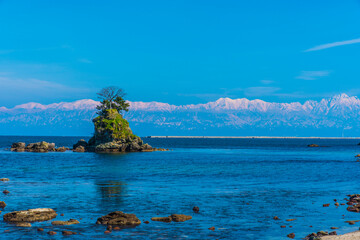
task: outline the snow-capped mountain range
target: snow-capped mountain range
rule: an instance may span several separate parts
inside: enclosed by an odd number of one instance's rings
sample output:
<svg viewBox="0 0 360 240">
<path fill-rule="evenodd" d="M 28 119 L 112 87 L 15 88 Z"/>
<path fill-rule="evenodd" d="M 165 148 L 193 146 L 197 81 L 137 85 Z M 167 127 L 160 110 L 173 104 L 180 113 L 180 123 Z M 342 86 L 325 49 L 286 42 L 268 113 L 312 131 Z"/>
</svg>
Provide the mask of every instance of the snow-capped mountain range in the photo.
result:
<svg viewBox="0 0 360 240">
<path fill-rule="evenodd" d="M 150 135 L 178 135 L 223 136 L 227 135 L 236 136 L 254 135 L 271 136 L 360 136 L 360 98 L 343 94 L 317 101 L 309 100 L 302 104 L 298 102 L 285 103 L 267 102 L 257 99 L 257 100 L 221 98 L 216 101 L 203 104 L 175 105 L 158 102 L 130 102 L 130 111 L 123 115 L 129 122 L 135 133 L 141 136 Z M 86 99 L 73 102 L 64 102 L 45 105 L 33 102 L 20 105 L 10 108 L 0 107 L 0 135 L 91 135 L 93 128 L 91 119 L 95 117 L 98 102 L 90 99 Z"/>
</svg>

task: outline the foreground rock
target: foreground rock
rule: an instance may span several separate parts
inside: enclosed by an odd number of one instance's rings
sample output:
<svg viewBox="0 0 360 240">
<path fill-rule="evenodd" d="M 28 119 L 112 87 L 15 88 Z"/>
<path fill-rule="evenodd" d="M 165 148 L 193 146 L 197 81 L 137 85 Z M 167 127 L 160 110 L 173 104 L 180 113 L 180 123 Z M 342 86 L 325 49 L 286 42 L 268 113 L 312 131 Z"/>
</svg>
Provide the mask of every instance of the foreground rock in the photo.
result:
<svg viewBox="0 0 360 240">
<path fill-rule="evenodd" d="M 360 194 L 354 194 L 352 195 L 348 195 L 350 198 L 348 202 L 347 201 L 347 205 L 349 205 L 349 207 L 347 209 L 348 211 L 353 212 L 360 212 Z"/>
<path fill-rule="evenodd" d="M 192 219 L 192 216 L 190 216 L 182 214 L 173 214 L 167 217 L 154 217 L 150 219 L 153 221 L 170 222 L 174 221 L 175 222 L 183 222 Z"/>
<path fill-rule="evenodd" d="M 312 233 L 306 236 L 305 239 L 306 240 L 314 240 L 323 239 L 324 236 L 332 236 L 337 235 L 336 231 L 334 231 L 329 233 L 325 231 L 319 231 L 321 232 L 313 233 Z"/>
<path fill-rule="evenodd" d="M 20 211 L 11 212 L 4 215 L 3 217 L 4 221 L 9 222 L 30 222 L 45 221 L 50 220 L 56 217 L 57 216 L 56 212 L 52 209 L 48 208 L 39 208 L 35 209 L 32 209 Z"/>
<path fill-rule="evenodd" d="M 142 223 L 141 222 L 138 218 L 137 218 L 135 214 L 130 214 L 124 213 L 120 211 L 115 211 L 99 218 L 97 220 L 96 224 L 114 225 L 125 226 L 136 226 Z"/>
<path fill-rule="evenodd" d="M 133 134 L 132 130 L 130 129 L 129 124 L 116 109 L 108 109 L 101 115 L 93 119 L 95 130 L 94 136 L 87 142 L 83 139 L 81 140 L 73 146 L 73 151 L 78 152 L 82 152 L 86 151 L 89 152 L 106 153 L 129 152 L 139 152 L 162 151 L 166 151 L 166 149 L 160 149 L 152 148 L 149 144 L 144 144 L 141 138 Z"/>
<path fill-rule="evenodd" d="M 74 219 L 69 219 L 71 220 L 63 221 L 54 221 L 50 224 L 55 225 L 66 225 L 79 224 L 80 222 L 78 220 Z"/>
</svg>

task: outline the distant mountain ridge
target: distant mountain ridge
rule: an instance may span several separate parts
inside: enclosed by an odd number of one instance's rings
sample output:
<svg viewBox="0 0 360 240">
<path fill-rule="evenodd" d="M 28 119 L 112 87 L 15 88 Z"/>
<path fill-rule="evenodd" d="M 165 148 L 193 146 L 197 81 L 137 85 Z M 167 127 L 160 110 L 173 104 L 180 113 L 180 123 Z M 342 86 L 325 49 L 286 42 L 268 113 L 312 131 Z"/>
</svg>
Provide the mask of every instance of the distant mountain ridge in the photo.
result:
<svg viewBox="0 0 360 240">
<path fill-rule="evenodd" d="M 360 99 L 354 96 L 349 96 L 344 93 L 330 98 L 325 98 L 320 101 L 309 100 L 302 104 L 298 102 L 284 103 L 268 102 L 257 99 L 257 100 L 221 98 L 216 101 L 203 104 L 175 105 L 158 102 L 130 102 L 130 111 L 124 114 L 134 132 L 142 136 L 149 135 L 167 135 L 236 136 L 254 135 L 271 136 L 360 136 Z M 91 120 L 95 117 L 98 102 L 90 99 L 84 99 L 79 101 L 55 103 L 47 105 L 32 102 L 19 105 L 12 108 L 0 107 L 0 135 L 91 135 L 93 128 Z"/>
</svg>

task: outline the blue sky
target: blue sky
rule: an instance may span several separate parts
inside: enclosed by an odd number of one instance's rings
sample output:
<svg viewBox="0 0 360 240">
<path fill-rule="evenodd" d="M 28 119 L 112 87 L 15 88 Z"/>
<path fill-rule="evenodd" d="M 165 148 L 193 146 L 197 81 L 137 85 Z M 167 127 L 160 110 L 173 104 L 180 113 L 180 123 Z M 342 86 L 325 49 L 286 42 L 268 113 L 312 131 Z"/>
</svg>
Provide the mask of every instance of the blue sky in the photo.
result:
<svg viewBox="0 0 360 240">
<path fill-rule="evenodd" d="M 96 98 L 96 91 L 105 86 L 118 85 L 126 90 L 128 99 L 134 101 L 158 101 L 176 104 L 198 103 L 217 99 L 221 97 L 260 99 L 271 101 L 303 101 L 310 98 L 317 99 L 344 92 L 353 95 L 360 95 L 360 71 L 358 58 L 360 54 L 360 0 L 341 1 L 325 0 L 232 1 L 176 1 L 137 1 L 38 1 L 2 0 L 0 4 L 0 106 L 12 107 L 17 104 L 33 101 L 45 104 L 62 101 L 69 101 L 86 98 Z"/>
</svg>

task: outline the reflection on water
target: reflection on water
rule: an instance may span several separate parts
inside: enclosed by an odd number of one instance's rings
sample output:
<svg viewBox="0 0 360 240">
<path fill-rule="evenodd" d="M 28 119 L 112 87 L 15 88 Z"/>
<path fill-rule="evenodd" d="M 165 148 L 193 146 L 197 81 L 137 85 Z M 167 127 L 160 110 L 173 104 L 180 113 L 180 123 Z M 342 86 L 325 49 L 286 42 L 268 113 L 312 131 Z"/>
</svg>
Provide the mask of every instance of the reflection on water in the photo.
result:
<svg viewBox="0 0 360 240">
<path fill-rule="evenodd" d="M 106 182 L 98 182 L 94 184 L 97 186 L 97 190 L 98 192 L 99 190 L 102 201 L 107 202 L 109 201 L 118 203 L 122 203 L 123 201 L 123 196 L 126 189 L 126 184 L 120 181 L 108 181 Z"/>
</svg>

